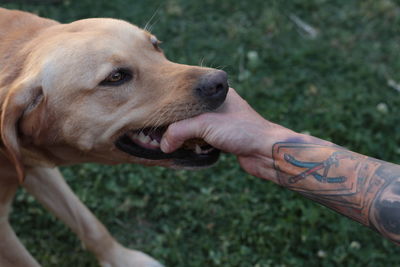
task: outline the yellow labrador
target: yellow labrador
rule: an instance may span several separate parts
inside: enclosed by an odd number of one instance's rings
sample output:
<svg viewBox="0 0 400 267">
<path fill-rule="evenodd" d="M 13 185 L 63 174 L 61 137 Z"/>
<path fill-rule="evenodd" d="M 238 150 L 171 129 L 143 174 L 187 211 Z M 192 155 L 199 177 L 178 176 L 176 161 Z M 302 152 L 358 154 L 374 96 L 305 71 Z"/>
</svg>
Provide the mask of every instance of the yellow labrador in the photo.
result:
<svg viewBox="0 0 400 267">
<path fill-rule="evenodd" d="M 108 164 L 135 163 L 179 168 L 208 166 L 218 159 L 219 151 L 198 140 L 188 143 L 172 154 L 163 154 L 159 148 L 160 137 L 170 123 L 214 109 L 221 105 L 225 99 L 228 89 L 226 73 L 219 70 L 178 64 L 168 61 L 158 46 L 158 40 L 154 35 L 124 21 L 112 19 L 89 19 L 63 24 L 28 13 L 0 9 L 0 101 L 1 105 L 0 190 L 0 266 L 24 267 L 39 266 L 18 240 L 8 222 L 8 215 L 13 196 L 21 183 L 36 199 L 63 221 L 77 234 L 87 248 L 94 253 L 102 266 L 161 266 L 158 262 L 141 252 L 125 248 L 116 241 L 96 218 L 78 199 L 64 181 L 56 166 L 86 162 L 96 162 Z"/>
</svg>

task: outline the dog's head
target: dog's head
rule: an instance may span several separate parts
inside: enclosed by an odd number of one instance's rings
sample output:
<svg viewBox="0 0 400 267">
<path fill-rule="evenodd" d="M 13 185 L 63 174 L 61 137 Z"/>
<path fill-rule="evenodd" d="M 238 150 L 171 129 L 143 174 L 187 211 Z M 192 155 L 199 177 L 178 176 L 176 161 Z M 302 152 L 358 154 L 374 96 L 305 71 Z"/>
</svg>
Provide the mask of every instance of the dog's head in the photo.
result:
<svg viewBox="0 0 400 267">
<path fill-rule="evenodd" d="M 219 152 L 199 140 L 186 143 L 182 148 L 171 154 L 163 154 L 159 148 L 159 142 L 167 126 L 173 122 L 215 109 L 222 104 L 228 91 L 227 76 L 225 72 L 208 68 L 178 64 L 167 60 L 160 48 L 157 38 L 148 32 L 123 21 L 111 19 L 87 19 L 64 25 L 53 26 L 44 31 L 15 56 L 24 58 L 22 66 L 9 88 L 2 107 L 1 128 L 2 141 L 18 169 L 20 178 L 23 178 L 23 166 L 31 164 L 50 164 L 59 165 L 83 162 L 120 163 L 135 163 L 176 167 L 191 167 L 206 166 L 216 162 Z"/>
</svg>

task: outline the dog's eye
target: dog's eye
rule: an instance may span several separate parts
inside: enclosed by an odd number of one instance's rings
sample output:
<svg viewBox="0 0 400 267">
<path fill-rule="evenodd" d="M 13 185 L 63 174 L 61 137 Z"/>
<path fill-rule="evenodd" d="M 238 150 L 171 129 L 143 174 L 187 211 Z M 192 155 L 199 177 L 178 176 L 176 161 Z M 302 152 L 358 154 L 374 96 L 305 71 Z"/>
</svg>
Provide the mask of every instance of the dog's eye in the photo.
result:
<svg viewBox="0 0 400 267">
<path fill-rule="evenodd" d="M 124 78 L 124 74 L 121 72 L 117 72 L 115 73 L 114 73 L 111 75 L 110 76 L 107 80 L 110 82 L 117 82 L 123 79 Z"/>
<path fill-rule="evenodd" d="M 115 86 L 120 85 L 128 81 L 132 78 L 132 76 L 129 71 L 121 69 L 114 71 L 104 80 L 100 83 L 100 85 Z"/>
</svg>

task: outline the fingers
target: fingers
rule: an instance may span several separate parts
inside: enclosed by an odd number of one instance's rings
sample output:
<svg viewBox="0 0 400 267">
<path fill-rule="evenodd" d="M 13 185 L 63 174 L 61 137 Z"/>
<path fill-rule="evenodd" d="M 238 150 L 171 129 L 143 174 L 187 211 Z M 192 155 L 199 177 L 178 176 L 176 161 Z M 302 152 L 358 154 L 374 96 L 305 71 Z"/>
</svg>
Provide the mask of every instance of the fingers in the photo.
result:
<svg viewBox="0 0 400 267">
<path fill-rule="evenodd" d="M 188 119 L 176 122 L 170 125 L 164 134 L 160 144 L 160 149 L 165 153 L 170 153 L 181 147 L 186 140 L 193 138 L 202 138 L 209 142 L 211 132 L 217 128 L 223 127 L 221 124 L 216 123 L 216 119 L 218 115 L 225 116 L 225 119 L 229 118 L 229 115 L 237 110 L 246 110 L 247 104 L 236 92 L 233 88 L 230 88 L 225 102 L 219 109 L 212 113 L 206 113 L 193 118 Z M 210 145 L 216 145 L 215 143 Z"/>
<path fill-rule="evenodd" d="M 170 125 L 167 130 L 164 134 L 160 144 L 160 149 L 165 153 L 170 153 L 174 151 L 180 147 L 186 140 L 197 137 L 201 137 L 203 132 L 202 120 L 200 116 L 193 118 L 179 121 Z"/>
</svg>

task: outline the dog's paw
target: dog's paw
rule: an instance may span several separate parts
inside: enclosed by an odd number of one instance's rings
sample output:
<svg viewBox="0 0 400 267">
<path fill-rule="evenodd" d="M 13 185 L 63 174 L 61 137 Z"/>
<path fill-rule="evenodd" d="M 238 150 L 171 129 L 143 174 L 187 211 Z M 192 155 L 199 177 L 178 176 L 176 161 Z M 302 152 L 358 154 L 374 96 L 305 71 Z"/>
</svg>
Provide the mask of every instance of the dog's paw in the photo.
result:
<svg viewBox="0 0 400 267">
<path fill-rule="evenodd" d="M 164 266 L 157 261 L 146 254 L 142 252 L 128 249 L 121 246 L 118 246 L 113 252 L 109 254 L 109 258 L 104 260 L 100 260 L 100 266 L 103 267 L 162 267 Z"/>
</svg>

